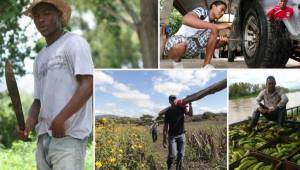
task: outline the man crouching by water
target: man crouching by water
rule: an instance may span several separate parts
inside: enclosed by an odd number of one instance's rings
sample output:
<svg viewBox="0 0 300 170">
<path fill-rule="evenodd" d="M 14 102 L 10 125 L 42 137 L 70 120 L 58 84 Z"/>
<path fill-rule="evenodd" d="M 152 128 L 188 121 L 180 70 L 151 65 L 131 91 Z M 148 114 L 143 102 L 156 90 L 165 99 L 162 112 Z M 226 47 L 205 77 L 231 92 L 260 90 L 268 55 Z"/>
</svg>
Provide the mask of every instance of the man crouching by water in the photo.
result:
<svg viewBox="0 0 300 170">
<path fill-rule="evenodd" d="M 286 116 L 286 104 L 288 103 L 288 99 L 287 97 L 281 88 L 276 88 L 276 81 L 274 77 L 272 76 L 268 76 L 266 80 L 266 89 L 262 90 L 257 97 L 256 100 L 259 107 L 255 110 L 253 114 L 251 123 L 250 128 L 254 128 L 256 126 L 259 119 L 260 114 L 262 114 L 266 119 L 277 122 L 280 127 L 282 126 Z M 262 101 L 265 103 L 260 103 Z"/>
</svg>

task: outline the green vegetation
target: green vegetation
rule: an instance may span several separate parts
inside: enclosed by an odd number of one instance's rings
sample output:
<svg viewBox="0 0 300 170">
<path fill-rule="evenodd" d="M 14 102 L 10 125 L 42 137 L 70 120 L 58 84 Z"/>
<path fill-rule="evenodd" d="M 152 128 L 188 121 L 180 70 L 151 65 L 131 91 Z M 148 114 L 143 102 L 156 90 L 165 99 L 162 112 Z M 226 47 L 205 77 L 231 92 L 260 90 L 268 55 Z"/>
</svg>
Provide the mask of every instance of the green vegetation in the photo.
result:
<svg viewBox="0 0 300 170">
<path fill-rule="evenodd" d="M 182 17 L 183 17 L 179 12 L 177 9 L 173 8 L 172 9 L 171 14 L 169 18 L 169 22 L 168 25 L 170 25 L 172 29 L 172 35 L 176 33 L 179 29 L 182 23 Z M 161 8 L 165 0 L 160 0 L 160 2 Z"/>
<path fill-rule="evenodd" d="M 248 125 L 249 125 L 249 121 L 242 122 L 238 124 L 231 125 L 229 131 L 229 163 L 236 169 L 257 169 L 258 167 L 263 168 L 274 169 L 280 162 L 273 161 L 273 164 L 266 160 L 276 159 L 277 160 L 286 159 L 295 163 L 300 162 L 300 157 L 295 157 L 290 154 L 296 154 L 295 152 L 300 146 L 300 134 L 297 130 L 298 127 L 292 124 L 287 124 L 286 123 L 284 127 L 280 127 L 274 122 L 264 120 L 260 120 L 257 126 L 257 129 L 250 131 Z M 262 158 L 265 156 L 258 155 L 257 152 L 260 152 L 268 155 L 268 158 Z M 289 120 L 291 119 L 289 116 Z"/>
<path fill-rule="evenodd" d="M 176 33 L 179 29 L 182 23 L 182 18 L 183 16 L 174 8 L 173 7 L 172 12 L 169 19 L 169 25 L 171 26 L 172 30 L 172 35 Z"/>
<path fill-rule="evenodd" d="M 13 142 L 12 147 L 8 149 L 0 148 L 0 164 L 1 170 L 35 170 L 36 168 L 35 154 L 36 146 L 36 140 L 37 139 L 32 136 L 31 135 L 32 141 L 30 142 L 25 142 L 21 141 Z M 91 143 L 89 143 L 87 148 L 85 162 L 85 170 L 92 170 L 93 164 L 92 166 L 93 156 L 93 148 Z"/>
<path fill-rule="evenodd" d="M 21 31 L 21 28 L 18 22 L 21 16 L 22 9 L 29 3 L 29 0 L 19 0 L 17 1 L 8 0 L 4 1 L 0 1 L 0 12 L 1 10 L 0 17 L 0 77 L 2 77 L 4 70 L 4 66 L 6 59 L 10 59 L 12 62 L 16 71 L 20 75 L 25 75 L 24 64 L 24 59 L 29 56 L 31 48 L 24 44 L 28 41 L 28 37 L 26 36 L 24 31 Z"/>
<path fill-rule="evenodd" d="M 153 170 L 158 169 L 166 169 L 166 165 L 167 149 L 162 147 L 163 131 L 163 124 L 160 124 L 158 128 L 158 140 L 153 144 L 149 130 L 149 126 L 140 124 L 140 125 L 132 123 L 119 123 L 122 121 L 116 121 L 117 119 L 100 118 L 96 124 L 96 141 L 95 156 L 96 160 L 95 165 L 96 169 L 149 169 Z M 184 169 L 196 169 L 200 167 L 205 167 L 205 169 L 226 169 L 226 151 L 227 147 L 226 136 L 226 116 L 221 117 L 212 120 L 208 119 L 195 122 L 186 122 L 185 125 L 187 131 L 186 136 L 186 155 L 184 161 Z"/>
<path fill-rule="evenodd" d="M 2 92 L 4 93 L 0 93 L 0 119 L 0 126 L 1 124 L 0 133 L 0 144 L 4 147 L 9 148 L 11 147 L 13 142 L 16 141 L 15 131 L 16 125 L 16 119 L 14 111 L 13 112 L 11 104 L 11 100 L 9 97 L 7 92 Z M 26 119 L 27 116 L 27 111 L 28 111 L 32 101 L 31 97 L 28 95 L 22 95 L 21 98 L 23 109 L 24 115 Z"/>
<path fill-rule="evenodd" d="M 0 126 L 1 124 L 0 133 L 0 170 L 34 170 L 36 167 L 35 157 L 36 143 L 36 135 L 34 132 L 30 134 L 31 142 L 24 142 L 17 139 L 15 134 L 16 122 L 16 118 L 14 113 L 11 107 L 11 102 L 7 92 L 2 92 L 4 93 L 0 93 Z M 88 170 L 92 169 L 92 163 L 93 159 L 92 136 L 89 139 L 86 155 L 85 167 Z M 19 93 L 22 94 L 21 98 L 23 109 L 25 119 L 27 118 L 28 110 L 31 105 L 32 101 L 32 97 L 21 92 Z"/>
<path fill-rule="evenodd" d="M 87 40 L 90 45 L 93 59 L 95 67 L 115 68 L 126 67 L 132 68 L 145 67 L 150 68 L 157 67 L 157 57 L 153 56 L 157 51 L 157 45 L 158 41 L 157 36 L 157 9 L 158 1 L 152 1 L 133 0 L 129 1 L 122 0 L 118 1 L 102 0 L 80 0 L 76 1 L 68 0 L 72 7 L 72 17 L 69 25 L 66 29 L 70 31 L 80 31 Z M 19 0 L 17 1 L 8 0 L 0 2 L 0 57 L 0 77 L 4 72 L 4 66 L 6 59 L 10 59 L 14 66 L 14 69 L 17 75 L 25 75 L 24 59 L 29 58 L 34 58 L 43 46 L 42 40 L 38 40 L 34 47 L 31 43 L 33 37 L 27 36 L 25 30 L 29 24 L 34 24 L 32 22 L 25 25 L 21 21 L 22 13 L 31 1 L 27 0 Z"/>
<path fill-rule="evenodd" d="M 235 83 L 229 86 L 229 100 L 236 99 L 243 97 L 256 97 L 259 93 L 261 90 L 265 89 L 265 85 L 263 84 L 253 84 L 249 83 L 239 82 L 240 83 Z M 284 87 L 276 86 L 278 87 L 282 89 L 286 93 L 290 92 L 288 91 L 290 90 Z"/>
</svg>

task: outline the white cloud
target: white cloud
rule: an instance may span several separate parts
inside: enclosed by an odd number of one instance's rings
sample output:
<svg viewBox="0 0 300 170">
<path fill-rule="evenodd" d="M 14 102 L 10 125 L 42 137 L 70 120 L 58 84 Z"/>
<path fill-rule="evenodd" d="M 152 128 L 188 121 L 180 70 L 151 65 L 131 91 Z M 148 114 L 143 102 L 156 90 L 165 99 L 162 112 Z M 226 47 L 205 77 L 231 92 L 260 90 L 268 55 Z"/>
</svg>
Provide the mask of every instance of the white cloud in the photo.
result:
<svg viewBox="0 0 300 170">
<path fill-rule="evenodd" d="M 95 76 L 96 91 L 105 92 L 105 93 L 109 93 L 122 101 L 132 104 L 141 108 L 142 109 L 154 110 L 157 106 L 151 101 L 151 99 L 150 95 L 144 93 L 132 88 L 125 84 L 117 81 L 115 80 L 110 76 L 104 72 L 100 71 L 96 71 L 94 76 Z M 115 108 L 111 107 L 109 108 L 113 109 Z M 116 106 L 117 105 L 113 106 L 116 107 Z"/>
<path fill-rule="evenodd" d="M 122 100 L 133 104 L 143 108 L 152 108 L 154 105 L 150 99 L 150 96 L 141 92 L 137 90 L 128 89 L 130 90 L 126 91 L 122 91 L 116 92 L 111 93 L 116 97 Z"/>
<path fill-rule="evenodd" d="M 174 82 L 165 82 L 158 80 L 154 83 L 154 90 L 155 90 L 160 93 L 166 96 L 169 96 L 170 94 L 179 95 L 180 93 L 181 92 L 185 90 L 189 90 L 190 89 L 186 83 L 186 85 Z"/>
<path fill-rule="evenodd" d="M 210 79 L 216 76 L 216 73 L 215 73 L 210 70 L 167 70 L 169 71 L 164 71 L 162 76 L 160 77 L 153 78 L 154 90 L 166 96 L 170 95 L 171 94 L 178 95 L 183 91 L 190 90 L 191 85 L 192 86 L 196 86 L 201 87 L 205 85 Z"/>
<path fill-rule="evenodd" d="M 192 86 L 196 85 L 198 86 L 202 86 L 206 84 L 211 78 L 215 77 L 216 74 L 214 73 L 210 70 L 168 70 L 170 71 L 165 71 L 164 74 L 165 75 L 172 81 L 182 83 L 188 83 L 188 85 Z"/>
<path fill-rule="evenodd" d="M 103 86 L 96 86 L 95 89 L 95 91 L 99 91 L 104 93 L 108 92 L 107 88 Z"/>
<path fill-rule="evenodd" d="M 155 118 L 161 109 L 165 108 L 165 106 L 155 103 L 151 98 L 151 94 L 147 94 L 146 92 L 136 89 L 134 85 L 130 85 L 123 82 L 120 82 L 113 78 L 105 72 L 95 71 L 99 74 L 94 78 L 101 76 L 96 84 L 97 90 L 101 92 L 105 92 L 111 94 L 113 97 L 118 99 L 118 103 L 121 102 L 119 107 L 119 104 L 105 103 L 101 109 L 101 114 L 111 114 L 120 116 L 124 116 L 139 117 L 144 114 L 148 114 L 153 115 Z M 158 92 L 167 96 L 171 94 L 179 95 L 183 91 L 191 90 L 191 86 L 200 87 L 206 85 L 208 81 L 217 75 L 213 72 L 209 71 L 182 70 L 173 70 L 171 71 L 161 71 L 164 73 L 159 76 L 153 78 L 152 81 L 154 90 Z M 124 110 L 120 109 L 123 104 L 127 104 L 129 108 L 135 108 L 130 110 L 124 108 Z"/>
<path fill-rule="evenodd" d="M 95 83 L 96 85 L 105 84 L 113 84 L 114 81 L 112 77 L 105 73 L 101 71 L 95 71 L 94 73 L 94 77 Z"/>
<path fill-rule="evenodd" d="M 130 88 L 125 85 L 125 84 L 117 82 L 116 81 L 113 85 L 114 88 L 120 91 L 128 91 Z"/>
</svg>

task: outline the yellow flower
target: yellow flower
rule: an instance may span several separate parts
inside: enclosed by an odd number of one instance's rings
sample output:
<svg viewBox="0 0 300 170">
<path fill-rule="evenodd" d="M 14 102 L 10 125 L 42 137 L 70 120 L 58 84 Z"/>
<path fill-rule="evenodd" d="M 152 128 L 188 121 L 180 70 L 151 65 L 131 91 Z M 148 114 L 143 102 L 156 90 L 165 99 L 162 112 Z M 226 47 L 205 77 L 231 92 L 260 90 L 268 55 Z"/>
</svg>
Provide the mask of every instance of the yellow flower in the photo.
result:
<svg viewBox="0 0 300 170">
<path fill-rule="evenodd" d="M 115 159 L 114 157 L 110 159 L 110 160 L 108 161 L 112 163 L 116 161 L 116 157 Z"/>
<path fill-rule="evenodd" d="M 95 166 L 96 164 L 96 168 L 99 168 L 103 166 L 103 165 L 100 161 L 96 161 Z"/>
<path fill-rule="evenodd" d="M 114 148 L 112 148 L 111 151 L 113 153 L 117 150 Z"/>
<path fill-rule="evenodd" d="M 120 151 L 118 152 L 123 153 L 123 150 L 121 149 L 118 150 Z"/>
<path fill-rule="evenodd" d="M 102 124 L 104 124 L 108 122 L 108 119 L 106 118 L 102 118 L 98 121 Z"/>
<path fill-rule="evenodd" d="M 141 144 L 137 146 L 139 149 L 143 148 L 143 145 Z"/>
</svg>

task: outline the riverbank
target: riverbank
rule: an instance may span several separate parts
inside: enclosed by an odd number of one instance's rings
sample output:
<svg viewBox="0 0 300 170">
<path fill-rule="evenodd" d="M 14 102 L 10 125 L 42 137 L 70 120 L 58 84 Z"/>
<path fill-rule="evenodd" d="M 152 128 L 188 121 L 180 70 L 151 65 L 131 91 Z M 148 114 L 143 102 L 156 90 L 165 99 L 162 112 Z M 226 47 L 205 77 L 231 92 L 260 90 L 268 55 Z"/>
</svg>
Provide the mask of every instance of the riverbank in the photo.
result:
<svg viewBox="0 0 300 170">
<path fill-rule="evenodd" d="M 234 100 L 245 99 L 255 97 L 260 93 L 253 93 L 255 94 L 250 94 L 242 96 L 237 96 L 229 97 L 229 100 Z M 295 89 L 293 90 L 289 90 L 287 93 L 287 94 L 290 93 L 300 92 L 300 89 Z"/>
</svg>

